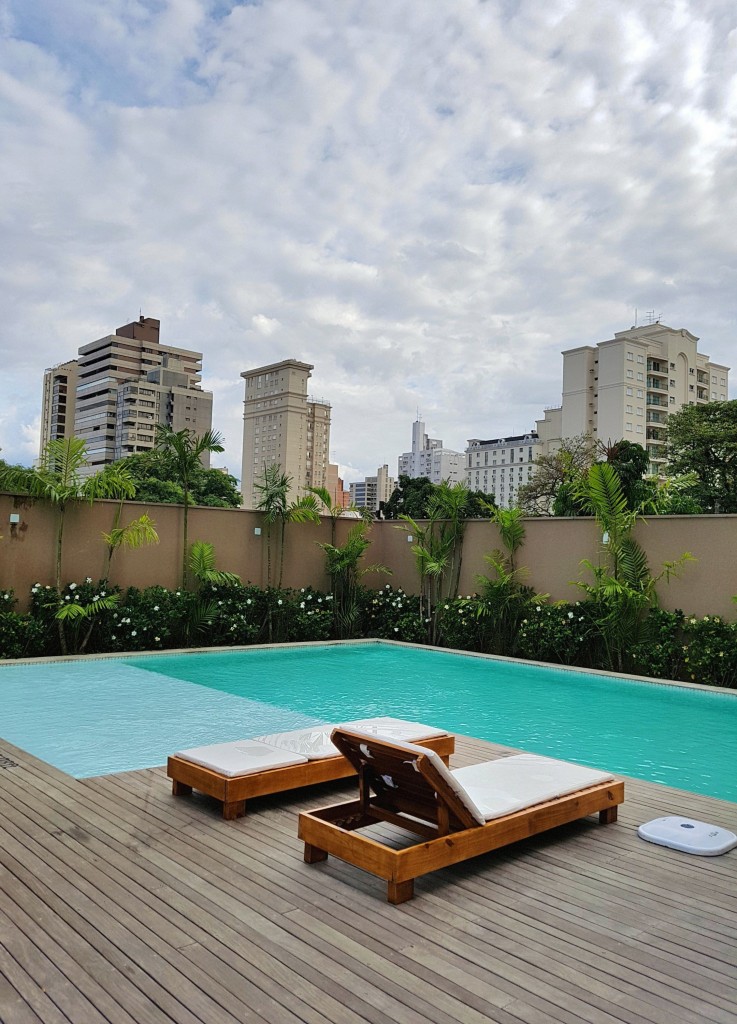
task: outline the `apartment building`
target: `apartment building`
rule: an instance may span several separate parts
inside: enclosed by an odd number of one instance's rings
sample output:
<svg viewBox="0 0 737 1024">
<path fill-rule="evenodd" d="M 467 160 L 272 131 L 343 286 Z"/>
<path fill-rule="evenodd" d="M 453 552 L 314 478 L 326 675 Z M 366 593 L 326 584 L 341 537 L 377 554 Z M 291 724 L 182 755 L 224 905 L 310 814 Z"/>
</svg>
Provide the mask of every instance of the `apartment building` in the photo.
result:
<svg viewBox="0 0 737 1024">
<path fill-rule="evenodd" d="M 507 508 L 516 506 L 519 488 L 530 480 L 534 472 L 534 460 L 542 451 L 543 443 L 535 430 L 526 434 L 487 440 L 469 439 L 466 451 L 466 483 L 471 491 L 480 490 L 487 494 L 493 494 L 498 506 Z"/>
<path fill-rule="evenodd" d="M 115 332 L 81 347 L 77 359 L 45 372 L 42 417 L 42 448 L 47 436 L 77 436 L 87 444 L 88 463 L 81 475 L 90 475 L 122 457 L 152 449 L 155 444 L 156 424 L 165 424 L 176 430 L 187 428 L 200 435 L 212 427 L 212 394 L 200 388 L 202 353 L 160 344 L 160 320 L 143 317 L 119 328 Z M 203 455 L 203 464 L 209 467 L 209 456 Z"/>
<path fill-rule="evenodd" d="M 74 422 L 76 402 L 76 390 L 78 379 L 78 360 L 71 360 L 44 370 L 40 442 L 39 454 L 42 454 L 49 441 L 74 436 Z"/>
<path fill-rule="evenodd" d="M 382 504 L 388 501 L 396 487 L 396 481 L 389 475 L 388 464 L 378 467 L 376 475 L 367 477 L 362 481 L 358 481 L 349 485 L 351 503 L 358 508 L 365 508 L 375 512 L 380 510 Z"/>
<path fill-rule="evenodd" d="M 256 508 L 260 496 L 254 485 L 268 465 L 278 464 L 283 472 L 292 477 L 291 500 L 306 494 L 309 487 L 327 487 L 328 479 L 331 405 L 322 399 L 307 398 L 308 381 L 315 366 L 292 359 L 288 359 L 240 373 L 245 382 L 244 424 L 241 489 L 245 508 Z"/>
<path fill-rule="evenodd" d="M 665 429 L 669 415 L 687 405 L 727 400 L 729 367 L 710 362 L 710 357 L 697 351 L 698 338 L 685 329 L 674 329 L 657 322 L 615 333 L 613 338 L 592 346 L 584 346 L 564 351 L 562 406 L 560 410 L 561 437 L 571 437 L 584 433 L 604 442 L 624 439 L 643 445 L 650 456 L 649 473 L 660 474 L 665 464 Z"/>
<path fill-rule="evenodd" d="M 418 419 L 412 425 L 412 450 L 399 456 L 398 461 L 398 475 L 405 475 L 411 478 L 426 477 L 436 484 L 447 481 L 451 484 L 461 482 L 465 477 L 465 461 L 463 453 L 443 448 L 443 440 L 429 438 L 425 431 L 425 423 Z"/>
</svg>

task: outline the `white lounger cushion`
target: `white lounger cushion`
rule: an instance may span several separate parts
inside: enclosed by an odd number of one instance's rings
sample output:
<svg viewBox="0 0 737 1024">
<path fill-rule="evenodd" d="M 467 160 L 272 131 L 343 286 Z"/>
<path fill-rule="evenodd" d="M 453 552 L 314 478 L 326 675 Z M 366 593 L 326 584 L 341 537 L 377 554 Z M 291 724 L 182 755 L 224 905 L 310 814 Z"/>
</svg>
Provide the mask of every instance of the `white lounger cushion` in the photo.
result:
<svg viewBox="0 0 737 1024">
<path fill-rule="evenodd" d="M 296 752 L 311 760 L 341 755 L 330 739 L 334 725 L 320 725 L 310 728 L 260 736 L 257 740 L 281 749 Z M 410 741 L 444 735 L 445 731 L 415 722 L 382 716 L 339 725 L 340 729 L 358 730 L 390 740 L 396 739 Z"/>
<path fill-rule="evenodd" d="M 463 788 L 486 821 L 614 779 L 609 773 L 537 755 L 525 753 L 452 770 L 452 775 Z"/>
<path fill-rule="evenodd" d="M 340 755 L 330 738 L 334 725 L 320 725 L 314 727 L 260 736 L 256 738 L 259 742 L 270 745 L 277 749 L 302 755 L 306 760 L 315 760 Z"/>
<path fill-rule="evenodd" d="M 399 740 L 412 743 L 418 740 L 445 735 L 447 731 L 419 723 L 386 716 L 372 718 L 343 723 L 337 728 L 367 732 L 391 740 Z"/>
<path fill-rule="evenodd" d="M 306 762 L 308 758 L 266 744 L 254 739 L 245 739 L 227 743 L 209 745 L 181 751 L 174 756 L 185 759 L 228 777 L 244 776 L 265 770 L 291 766 Z"/>
<path fill-rule="evenodd" d="M 392 740 L 393 745 L 412 753 L 425 755 L 477 822 L 481 824 L 498 817 L 613 779 L 612 774 L 533 754 L 521 754 L 452 770 L 448 769 L 440 757 L 433 751 L 418 745 Z M 371 740 L 376 738 L 375 734 L 352 728 L 351 734 Z M 371 756 L 368 745 L 363 753 Z"/>
</svg>

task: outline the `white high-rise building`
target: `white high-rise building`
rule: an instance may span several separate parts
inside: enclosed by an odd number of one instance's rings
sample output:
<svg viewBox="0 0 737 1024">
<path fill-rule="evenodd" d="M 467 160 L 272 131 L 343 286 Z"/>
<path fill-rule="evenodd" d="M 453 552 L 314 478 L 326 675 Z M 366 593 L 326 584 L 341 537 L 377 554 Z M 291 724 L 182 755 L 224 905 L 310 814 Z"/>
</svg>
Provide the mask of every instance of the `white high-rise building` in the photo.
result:
<svg viewBox="0 0 737 1024">
<path fill-rule="evenodd" d="M 447 480 L 451 485 L 465 480 L 465 461 L 463 453 L 444 448 L 442 440 L 429 438 L 425 432 L 425 423 L 418 419 L 412 425 L 412 450 L 399 456 L 398 463 L 398 474 L 414 478 L 427 477 L 432 483 L 437 484 Z"/>
<path fill-rule="evenodd" d="M 470 490 L 492 494 L 498 506 L 507 508 L 516 506 L 519 488 L 530 480 L 534 472 L 533 460 L 542 453 L 543 443 L 536 432 L 532 431 L 526 434 L 487 440 L 469 439 L 466 451 L 466 482 Z"/>
<path fill-rule="evenodd" d="M 709 357 L 697 351 L 698 338 L 685 329 L 673 329 L 657 322 L 615 333 L 613 339 L 564 351 L 563 388 L 560 424 L 561 436 L 567 438 L 586 433 L 604 443 L 624 439 L 643 445 L 650 456 L 650 473 L 661 473 L 665 463 L 665 429 L 669 415 L 687 405 L 727 400 L 729 367 L 710 362 Z"/>
</svg>

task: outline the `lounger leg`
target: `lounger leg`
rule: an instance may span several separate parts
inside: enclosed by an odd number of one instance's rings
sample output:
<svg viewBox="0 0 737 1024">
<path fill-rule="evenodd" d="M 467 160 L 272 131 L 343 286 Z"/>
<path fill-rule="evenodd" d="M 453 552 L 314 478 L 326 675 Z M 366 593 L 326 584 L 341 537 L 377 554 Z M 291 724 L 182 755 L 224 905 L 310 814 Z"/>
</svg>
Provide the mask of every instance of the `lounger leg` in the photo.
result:
<svg viewBox="0 0 737 1024">
<path fill-rule="evenodd" d="M 245 815 L 246 811 L 246 800 L 237 800 L 239 801 L 223 802 L 223 818 L 226 820 L 234 820 Z"/>
<path fill-rule="evenodd" d="M 305 863 L 315 863 L 327 860 L 328 856 L 328 852 L 308 843 L 305 843 L 304 852 L 304 859 Z"/>
<path fill-rule="evenodd" d="M 599 824 L 609 824 L 617 821 L 617 813 L 618 809 L 616 805 L 600 811 L 599 814 Z"/>
<path fill-rule="evenodd" d="M 190 795 L 192 792 L 192 786 L 184 784 L 175 779 L 172 783 L 172 794 L 175 796 L 179 796 Z"/>
<path fill-rule="evenodd" d="M 414 892 L 414 878 L 403 882 L 397 882 L 387 881 L 388 893 L 387 897 L 389 902 L 394 905 L 400 904 L 413 898 Z"/>
</svg>

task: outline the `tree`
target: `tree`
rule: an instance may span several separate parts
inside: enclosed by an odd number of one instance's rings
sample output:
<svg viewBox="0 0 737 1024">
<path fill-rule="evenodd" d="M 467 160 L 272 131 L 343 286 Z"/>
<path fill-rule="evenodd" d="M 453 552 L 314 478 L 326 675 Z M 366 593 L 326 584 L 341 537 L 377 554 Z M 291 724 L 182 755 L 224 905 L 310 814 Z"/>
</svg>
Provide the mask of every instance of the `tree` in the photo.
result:
<svg viewBox="0 0 737 1024">
<path fill-rule="evenodd" d="M 91 503 L 97 498 L 132 498 L 135 493 L 135 486 L 121 464 L 110 465 L 90 476 L 84 477 L 81 471 L 88 465 L 86 443 L 78 437 L 49 440 L 36 467 L 30 468 L 6 465 L 0 468 L 0 489 L 20 492 L 49 503 L 55 508 L 57 519 L 55 569 L 55 583 L 57 594 L 61 591 L 61 573 L 65 519 L 70 504 L 86 501 Z M 63 654 L 68 652 L 62 617 L 58 621 L 60 646 Z"/>
<path fill-rule="evenodd" d="M 435 485 L 426 477 L 411 478 L 401 473 L 396 487 L 383 509 L 384 519 L 395 520 L 407 515 L 415 520 L 427 518 L 427 507 Z"/>
<path fill-rule="evenodd" d="M 737 513 L 737 400 L 722 402 L 712 402 L 702 405 L 686 406 L 669 416 L 667 427 L 667 457 L 669 474 L 676 475 L 695 473 L 697 481 L 691 494 L 706 512 Z"/>
<path fill-rule="evenodd" d="M 531 516 L 547 516 L 573 513 L 565 510 L 570 507 L 569 500 L 572 484 L 595 460 L 595 446 L 589 434 L 583 434 L 572 438 L 564 439 L 556 452 L 540 456 L 534 460 L 535 471 L 531 480 L 520 488 L 518 494 L 518 504 L 525 514 Z M 562 488 L 564 494 L 558 496 Z M 556 509 L 556 498 L 559 504 Z"/>
<path fill-rule="evenodd" d="M 136 486 L 136 500 L 151 503 L 163 503 L 184 504 L 184 492 L 176 473 L 176 468 L 170 456 L 162 450 L 153 450 L 126 457 L 124 461 Z M 240 507 L 241 499 L 236 478 L 216 468 L 207 469 L 200 463 L 193 468 L 189 483 L 191 504 L 215 507 Z"/>
<path fill-rule="evenodd" d="M 200 469 L 202 456 L 206 453 L 223 452 L 224 448 L 221 435 L 217 432 L 210 430 L 199 436 L 187 428 L 175 433 L 169 425 L 157 424 L 156 448 L 166 456 L 170 463 L 175 479 L 182 489 L 184 509 L 183 518 L 182 573 L 182 587 L 186 589 L 188 582 L 188 515 L 191 498 L 192 481 Z"/>
<path fill-rule="evenodd" d="M 402 473 L 396 488 L 383 508 L 384 519 L 395 520 L 407 515 L 416 520 L 428 519 L 430 503 L 441 485 L 433 484 L 427 477 L 411 478 Z M 481 491 L 470 491 L 466 488 L 465 509 L 465 519 L 482 519 L 488 516 L 490 506 L 495 507 L 494 494 L 487 494 Z"/>
</svg>

